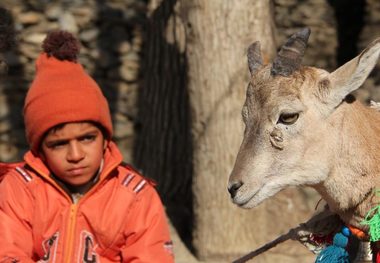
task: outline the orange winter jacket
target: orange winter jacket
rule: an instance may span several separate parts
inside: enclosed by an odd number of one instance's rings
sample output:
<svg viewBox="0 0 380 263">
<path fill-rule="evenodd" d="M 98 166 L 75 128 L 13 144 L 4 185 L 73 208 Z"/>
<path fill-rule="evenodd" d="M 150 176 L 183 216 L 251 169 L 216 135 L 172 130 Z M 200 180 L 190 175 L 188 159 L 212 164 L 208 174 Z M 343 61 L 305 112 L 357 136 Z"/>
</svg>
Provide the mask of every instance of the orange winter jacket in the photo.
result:
<svg viewBox="0 0 380 263">
<path fill-rule="evenodd" d="M 122 157 L 116 146 L 111 141 L 104 157 L 104 167 L 100 175 L 100 179 L 75 205 L 71 198 L 50 176 L 47 168 L 40 159 L 29 152 L 25 156 L 25 163 L 6 173 L 0 184 L 0 262 L 55 262 L 59 263 L 90 262 L 128 262 L 167 263 L 174 262 L 167 222 L 161 201 L 152 184 L 141 176 L 129 166 L 121 165 Z"/>
</svg>

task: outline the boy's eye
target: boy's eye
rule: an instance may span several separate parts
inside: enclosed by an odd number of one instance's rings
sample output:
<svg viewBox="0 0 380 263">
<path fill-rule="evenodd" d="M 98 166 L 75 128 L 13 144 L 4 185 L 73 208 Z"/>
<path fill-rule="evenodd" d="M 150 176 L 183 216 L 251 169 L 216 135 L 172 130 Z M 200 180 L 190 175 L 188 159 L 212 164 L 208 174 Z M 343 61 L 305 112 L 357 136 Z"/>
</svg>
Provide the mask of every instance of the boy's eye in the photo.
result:
<svg viewBox="0 0 380 263">
<path fill-rule="evenodd" d="M 54 149 L 64 146 L 64 145 L 68 143 L 64 141 L 56 141 L 58 142 L 53 142 L 48 145 L 48 147 Z"/>
<path fill-rule="evenodd" d="M 94 141 L 96 137 L 95 135 L 88 135 L 81 137 L 80 140 L 85 142 L 88 141 Z"/>
</svg>

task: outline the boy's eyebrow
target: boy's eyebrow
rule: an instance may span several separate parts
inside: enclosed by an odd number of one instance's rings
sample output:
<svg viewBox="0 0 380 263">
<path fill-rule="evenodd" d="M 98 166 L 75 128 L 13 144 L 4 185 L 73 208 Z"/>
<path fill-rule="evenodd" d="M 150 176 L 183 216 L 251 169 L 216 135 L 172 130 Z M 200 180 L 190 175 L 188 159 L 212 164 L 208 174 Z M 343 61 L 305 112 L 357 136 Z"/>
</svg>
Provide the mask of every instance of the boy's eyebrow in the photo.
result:
<svg viewBox="0 0 380 263">
<path fill-rule="evenodd" d="M 66 139 L 51 139 L 53 140 L 49 140 L 45 141 L 45 145 L 48 147 L 53 146 L 59 144 L 63 144 L 68 142 L 70 140 Z"/>
<path fill-rule="evenodd" d="M 86 131 L 77 136 L 76 136 L 73 138 L 62 138 L 53 139 L 55 138 L 47 139 L 46 139 L 45 143 L 47 146 L 51 146 L 55 144 L 61 143 L 65 143 L 72 139 L 80 139 L 87 136 L 93 136 L 98 135 L 100 131 L 96 129 L 94 129 L 92 130 Z"/>
<path fill-rule="evenodd" d="M 94 134 L 94 135 L 99 133 L 99 130 L 95 128 L 90 128 L 90 129 L 82 133 L 81 134 L 81 135 L 76 136 L 79 137 L 80 137 L 88 135 Z"/>
</svg>

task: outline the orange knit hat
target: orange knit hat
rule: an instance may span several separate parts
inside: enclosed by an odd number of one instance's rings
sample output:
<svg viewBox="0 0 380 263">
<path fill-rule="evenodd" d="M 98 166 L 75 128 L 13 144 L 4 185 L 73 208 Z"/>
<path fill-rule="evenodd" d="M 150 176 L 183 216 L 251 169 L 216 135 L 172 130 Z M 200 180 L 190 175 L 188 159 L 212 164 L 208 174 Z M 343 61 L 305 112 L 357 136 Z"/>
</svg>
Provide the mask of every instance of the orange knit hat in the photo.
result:
<svg viewBox="0 0 380 263">
<path fill-rule="evenodd" d="M 63 31 L 50 32 L 42 44 L 44 52 L 40 54 L 36 62 L 36 75 L 34 80 L 30 87 L 25 100 L 24 109 L 24 119 L 26 131 L 26 136 L 32 151 L 36 154 L 38 153 L 41 141 L 45 133 L 53 127 L 59 124 L 71 122 L 92 121 L 101 125 L 105 129 L 107 139 L 111 138 L 113 133 L 111 117 L 108 104 L 99 87 L 93 79 L 86 73 L 81 65 L 77 61 L 77 57 L 79 50 L 79 42 L 70 33 Z"/>
</svg>

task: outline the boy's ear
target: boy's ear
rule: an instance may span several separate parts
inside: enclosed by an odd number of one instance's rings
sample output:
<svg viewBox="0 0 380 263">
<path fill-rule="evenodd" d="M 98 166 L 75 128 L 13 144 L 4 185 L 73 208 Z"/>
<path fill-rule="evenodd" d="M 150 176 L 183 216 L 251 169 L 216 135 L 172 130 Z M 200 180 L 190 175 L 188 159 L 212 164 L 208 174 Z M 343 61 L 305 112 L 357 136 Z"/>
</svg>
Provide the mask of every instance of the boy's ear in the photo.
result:
<svg viewBox="0 0 380 263">
<path fill-rule="evenodd" d="M 46 157 L 42 149 L 42 144 L 39 148 L 38 153 L 38 155 L 43 162 L 45 162 L 46 161 Z"/>
<path fill-rule="evenodd" d="M 104 149 L 105 151 L 108 146 L 108 140 L 104 139 L 103 147 L 103 151 Z"/>
<path fill-rule="evenodd" d="M 379 58 L 380 52 L 380 37 L 374 41 L 363 51 L 356 57 L 350 61 L 340 67 L 336 70 L 330 74 L 331 88 L 329 97 L 331 102 L 334 104 L 330 106 L 335 107 L 340 104 L 343 99 L 351 92 L 357 89 L 361 86 L 375 66 Z"/>
<path fill-rule="evenodd" d="M 44 162 L 46 162 L 46 158 L 44 153 L 41 151 L 39 151 L 39 155 L 40 159 Z"/>
</svg>

